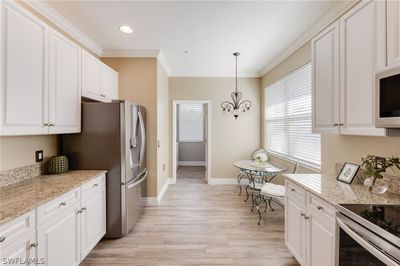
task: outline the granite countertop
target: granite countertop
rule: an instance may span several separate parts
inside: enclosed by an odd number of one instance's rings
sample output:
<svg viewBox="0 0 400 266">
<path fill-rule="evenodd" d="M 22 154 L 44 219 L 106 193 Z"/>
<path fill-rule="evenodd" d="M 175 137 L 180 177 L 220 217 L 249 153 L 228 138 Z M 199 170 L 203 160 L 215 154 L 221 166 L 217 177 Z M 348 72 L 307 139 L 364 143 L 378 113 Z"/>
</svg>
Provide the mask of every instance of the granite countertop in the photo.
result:
<svg viewBox="0 0 400 266">
<path fill-rule="evenodd" d="M 318 174 L 284 174 L 285 178 L 295 183 L 324 200 L 333 205 L 349 203 L 360 204 L 400 204 L 400 195 L 395 194 L 388 192 L 382 195 L 378 195 L 370 192 L 368 188 L 362 184 L 358 183 L 356 179 L 351 186 L 347 184 L 336 180 L 336 177 L 330 175 Z"/>
<path fill-rule="evenodd" d="M 61 195 L 78 187 L 82 184 L 106 172 L 101 170 L 77 170 L 57 175 L 43 175 L 0 188 L 0 225 L 2 225 L 13 219 L 18 217 L 43 204 Z"/>
</svg>

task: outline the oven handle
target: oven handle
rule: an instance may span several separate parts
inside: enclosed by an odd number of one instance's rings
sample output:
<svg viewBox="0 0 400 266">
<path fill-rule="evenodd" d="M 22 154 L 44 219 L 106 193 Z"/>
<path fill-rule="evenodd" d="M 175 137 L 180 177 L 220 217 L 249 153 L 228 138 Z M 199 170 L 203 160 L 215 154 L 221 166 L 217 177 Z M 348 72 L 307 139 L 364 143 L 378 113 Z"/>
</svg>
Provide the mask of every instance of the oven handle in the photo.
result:
<svg viewBox="0 0 400 266">
<path fill-rule="evenodd" d="M 390 266 L 397 266 L 400 264 L 390 258 L 375 247 L 362 238 L 357 232 L 350 228 L 347 224 L 351 224 L 352 227 L 356 228 L 357 231 L 363 234 L 368 235 L 369 235 L 371 239 L 371 233 L 358 224 L 354 223 L 349 219 L 342 215 L 338 213 L 336 218 L 339 225 L 341 229 L 342 229 L 354 240 L 377 258 L 386 264 Z"/>
</svg>

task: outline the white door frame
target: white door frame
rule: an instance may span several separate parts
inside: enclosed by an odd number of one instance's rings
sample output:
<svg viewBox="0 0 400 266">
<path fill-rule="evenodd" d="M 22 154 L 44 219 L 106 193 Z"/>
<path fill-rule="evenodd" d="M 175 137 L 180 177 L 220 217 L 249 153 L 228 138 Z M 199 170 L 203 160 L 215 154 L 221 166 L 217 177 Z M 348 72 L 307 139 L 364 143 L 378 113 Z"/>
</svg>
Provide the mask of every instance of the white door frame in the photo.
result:
<svg viewBox="0 0 400 266">
<path fill-rule="evenodd" d="M 172 109 L 172 178 L 170 181 L 171 184 L 175 184 L 177 176 L 177 150 L 176 146 L 177 132 L 177 108 L 178 104 L 191 103 L 201 103 L 207 105 L 207 143 L 206 170 L 207 168 L 206 177 L 206 182 L 208 182 L 208 178 L 210 178 L 211 174 L 211 101 L 207 100 L 173 100 L 172 103 L 173 104 Z"/>
</svg>

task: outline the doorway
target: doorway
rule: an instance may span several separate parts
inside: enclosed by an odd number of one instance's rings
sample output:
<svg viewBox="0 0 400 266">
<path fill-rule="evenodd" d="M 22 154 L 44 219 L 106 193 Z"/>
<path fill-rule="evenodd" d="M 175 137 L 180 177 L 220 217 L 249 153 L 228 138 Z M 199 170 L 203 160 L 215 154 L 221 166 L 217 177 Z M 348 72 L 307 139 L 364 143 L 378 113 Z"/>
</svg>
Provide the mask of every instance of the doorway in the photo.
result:
<svg viewBox="0 0 400 266">
<path fill-rule="evenodd" d="M 211 133 L 211 121 L 210 117 L 211 109 L 211 105 L 210 101 L 202 100 L 174 100 L 173 105 L 172 120 L 173 124 L 172 145 L 172 178 L 171 183 L 175 184 L 180 175 L 190 178 L 200 178 L 207 182 L 208 178 L 211 174 Z"/>
</svg>

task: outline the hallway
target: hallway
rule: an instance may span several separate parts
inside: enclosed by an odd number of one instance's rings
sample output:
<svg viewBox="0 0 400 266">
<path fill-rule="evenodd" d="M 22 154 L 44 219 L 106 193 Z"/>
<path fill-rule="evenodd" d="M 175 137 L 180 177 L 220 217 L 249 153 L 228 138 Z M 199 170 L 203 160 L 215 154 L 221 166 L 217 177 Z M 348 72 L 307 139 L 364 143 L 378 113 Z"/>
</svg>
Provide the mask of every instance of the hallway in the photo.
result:
<svg viewBox="0 0 400 266">
<path fill-rule="evenodd" d="M 81 264 L 84 265 L 155 265 L 159 266 L 196 265 L 299 265 L 286 248 L 284 242 L 284 222 L 282 209 L 277 206 L 275 213 L 263 213 L 263 218 L 260 226 L 257 226 L 257 214 L 250 212 L 251 204 L 243 202 L 244 196 L 238 196 L 238 186 L 212 186 L 205 184 L 202 178 L 193 178 L 197 175 L 182 176 L 178 178 L 176 185 L 170 185 L 160 207 L 148 207 L 139 222 L 129 235 L 119 240 L 102 240 Z"/>
</svg>

